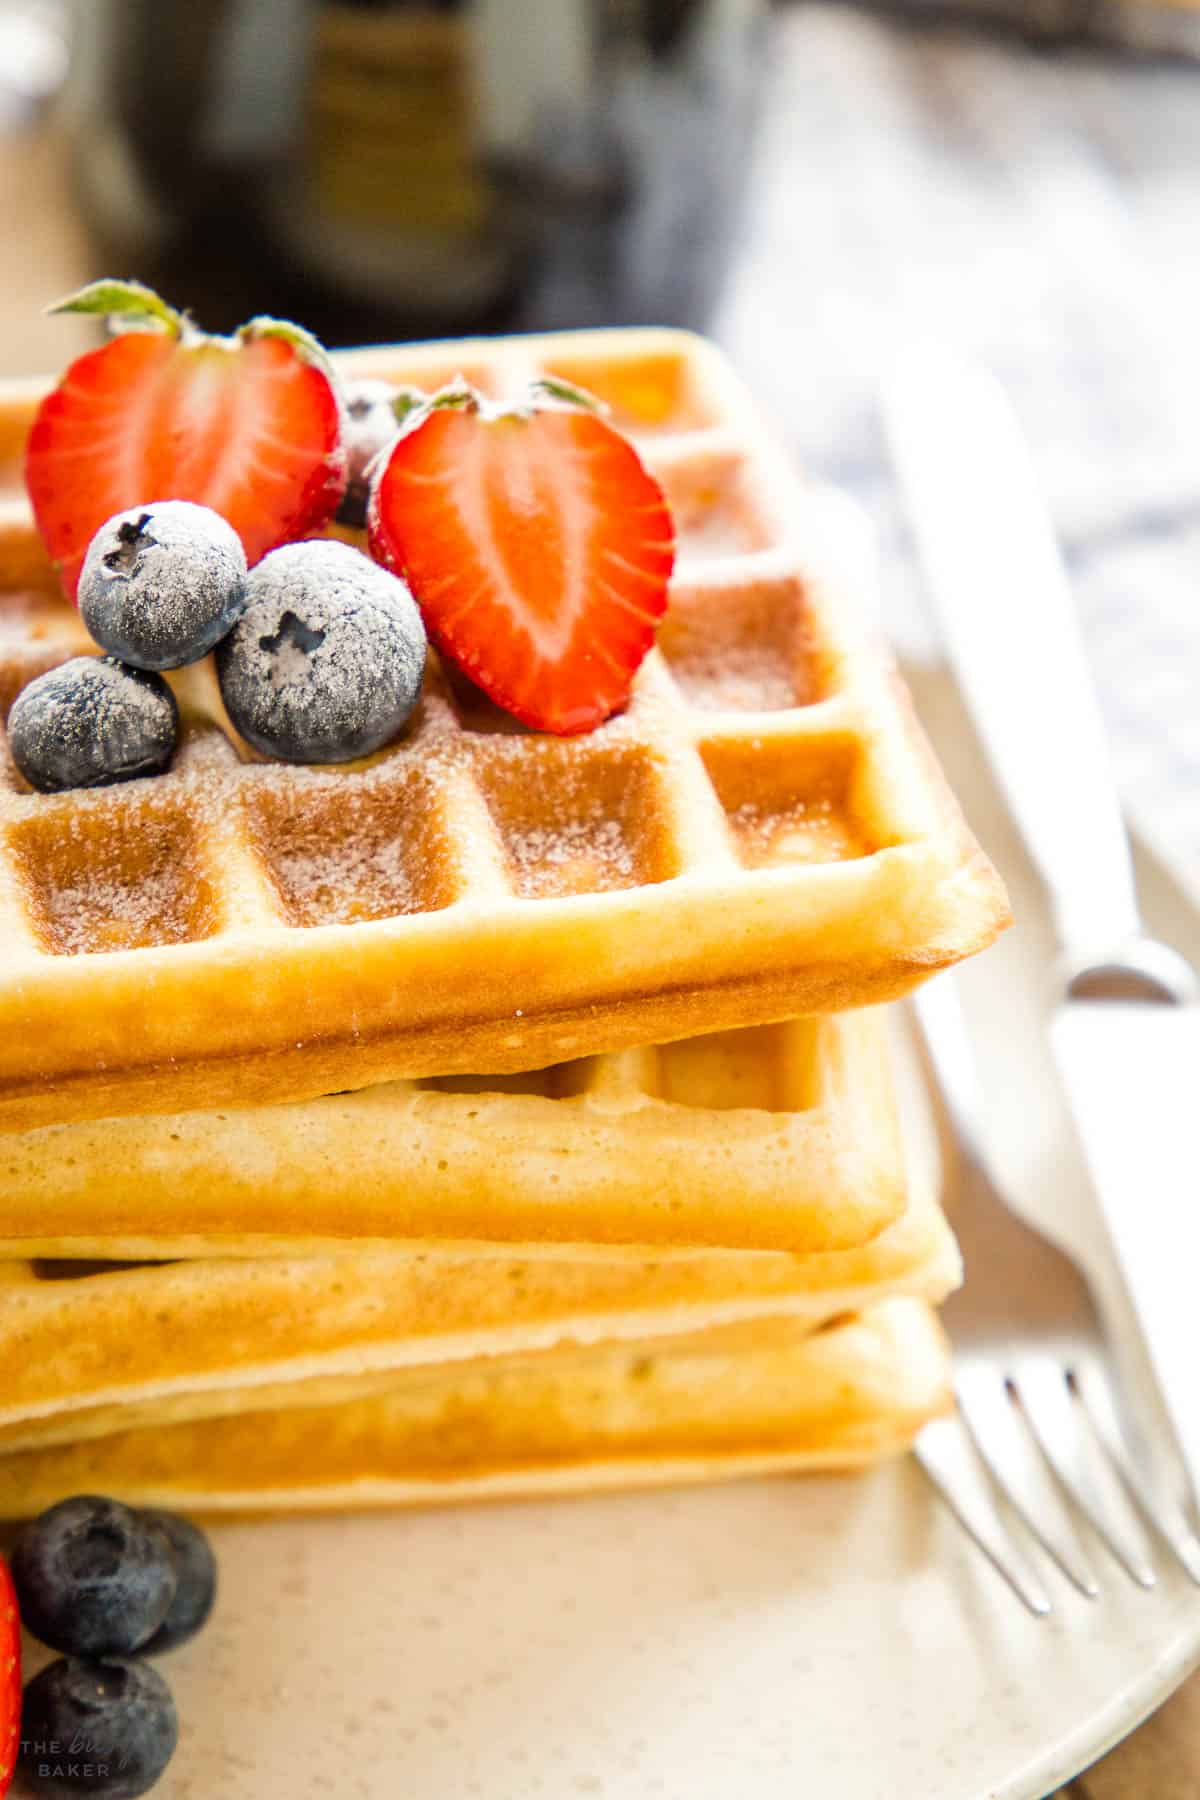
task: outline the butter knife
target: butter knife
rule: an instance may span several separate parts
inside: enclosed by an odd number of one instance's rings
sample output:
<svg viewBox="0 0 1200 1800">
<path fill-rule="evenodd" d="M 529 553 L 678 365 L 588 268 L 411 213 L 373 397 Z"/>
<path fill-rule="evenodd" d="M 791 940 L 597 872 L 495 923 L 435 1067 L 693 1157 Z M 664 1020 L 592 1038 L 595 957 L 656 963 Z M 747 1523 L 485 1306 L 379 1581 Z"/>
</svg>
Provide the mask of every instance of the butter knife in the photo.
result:
<svg viewBox="0 0 1200 1800">
<path fill-rule="evenodd" d="M 1060 995 L 1050 1022 L 1051 1043 L 1063 1087 L 1195 1496 L 1200 1490 L 1200 994 L 1194 970 L 1177 952 L 1147 935 L 1141 920 L 1129 844 L 1116 794 L 1105 736 L 1064 564 L 1015 413 L 991 374 L 940 347 L 915 349 L 897 368 L 885 392 L 885 425 L 924 571 L 958 681 L 1004 795 L 1051 900 L 1062 955 Z"/>
</svg>

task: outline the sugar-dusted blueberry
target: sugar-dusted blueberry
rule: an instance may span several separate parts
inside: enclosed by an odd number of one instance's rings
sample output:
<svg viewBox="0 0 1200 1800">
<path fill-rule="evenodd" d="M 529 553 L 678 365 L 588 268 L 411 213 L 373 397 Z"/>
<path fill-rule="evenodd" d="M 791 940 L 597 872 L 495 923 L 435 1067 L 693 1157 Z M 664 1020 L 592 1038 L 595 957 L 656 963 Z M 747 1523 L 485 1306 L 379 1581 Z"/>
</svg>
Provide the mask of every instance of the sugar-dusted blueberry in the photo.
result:
<svg viewBox="0 0 1200 1800">
<path fill-rule="evenodd" d="M 161 675 L 129 667 L 110 657 L 80 657 L 69 661 L 35 679 L 17 696 L 8 718 L 9 743 L 16 766 L 33 787 L 43 792 L 101 786 L 160 773 L 169 763 L 178 741 L 179 715 L 173 694 Z"/>
<path fill-rule="evenodd" d="M 91 1793 L 109 1800 L 135 1800 L 154 1786 L 169 1763 L 178 1741 L 178 1718 L 170 1688 L 159 1672 L 146 1663 L 117 1658 L 98 1660 L 72 1658 L 53 1661 L 25 1686 L 22 1708 L 20 1766 L 24 1792 L 55 1800 Z"/>
<path fill-rule="evenodd" d="M 201 1629 L 211 1613 L 216 1593 L 216 1561 L 208 1538 L 201 1529 L 180 1515 L 165 1510 L 143 1509 L 141 1517 L 162 1532 L 169 1546 L 177 1577 L 175 1594 L 163 1623 L 153 1637 L 142 1647 L 140 1654 L 152 1656 L 180 1645 Z"/>
<path fill-rule="evenodd" d="M 320 763 L 349 761 L 378 749 L 398 734 L 418 700 L 428 648 L 421 616 L 405 584 L 348 545 L 330 539 L 287 545 L 267 555 L 248 576 L 248 608 L 216 653 L 223 699 L 233 724 L 248 742 L 267 755 L 291 762 Z"/>
<path fill-rule="evenodd" d="M 393 441 L 405 417 L 426 398 L 418 389 L 398 387 L 386 381 L 364 379 L 347 384 L 344 392 L 345 412 L 344 444 L 347 457 L 348 484 L 337 514 L 338 523 L 359 528 L 365 526 L 369 489 L 368 468 L 375 458 Z"/>
<path fill-rule="evenodd" d="M 96 1495 L 79 1495 L 56 1504 L 28 1524 L 19 1535 L 9 1561 L 22 1621 L 29 1632 L 53 1648 L 75 1656 L 122 1655 L 140 1650 L 163 1625 L 175 1596 L 178 1579 L 169 1541 L 157 1526 L 120 1502 Z"/>
<path fill-rule="evenodd" d="M 246 558 L 240 537 L 230 524 L 211 508 L 180 500 L 166 500 L 132 508 L 113 516 L 95 533 L 87 552 L 78 586 L 78 602 L 84 622 L 101 648 L 142 669 L 157 670 L 179 667 L 204 657 L 231 628 L 245 605 Z"/>
</svg>

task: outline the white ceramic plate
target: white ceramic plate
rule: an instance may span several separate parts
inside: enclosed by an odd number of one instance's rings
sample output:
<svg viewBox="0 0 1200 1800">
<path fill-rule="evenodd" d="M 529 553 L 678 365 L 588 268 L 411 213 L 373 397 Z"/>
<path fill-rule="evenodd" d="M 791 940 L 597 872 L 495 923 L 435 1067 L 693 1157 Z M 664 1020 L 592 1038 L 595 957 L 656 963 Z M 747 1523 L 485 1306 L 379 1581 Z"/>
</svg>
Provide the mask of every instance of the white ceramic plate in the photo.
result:
<svg viewBox="0 0 1200 1800">
<path fill-rule="evenodd" d="M 1161 1557 L 1158 1590 L 1146 1594 L 1108 1568 L 1101 1600 L 1086 1602 L 1049 1573 L 1060 1608 L 1048 1622 L 1031 1620 L 938 1509 L 912 1464 L 860 1479 L 762 1481 L 723 1489 L 436 1513 L 224 1526 L 216 1532 L 224 1586 L 218 1614 L 201 1638 L 169 1660 L 184 1730 L 161 1800 L 325 1797 L 656 1800 L 797 1800 L 1039 1800 L 1135 1725 L 1200 1661 L 1200 1594 Z M 1009 877 L 1023 924 L 963 978 L 992 1096 L 994 1150 L 1017 1191 L 1087 1248 L 1102 1282 L 1112 1274 L 1088 1233 L 1077 1162 L 1064 1130 L 1038 1028 L 1049 995 L 1046 927 L 1040 900 L 999 813 L 944 681 L 919 681 L 919 698 L 979 832 Z M 1162 875 L 1148 870 L 1148 894 L 1158 926 L 1198 954 L 1200 933 Z"/>
</svg>

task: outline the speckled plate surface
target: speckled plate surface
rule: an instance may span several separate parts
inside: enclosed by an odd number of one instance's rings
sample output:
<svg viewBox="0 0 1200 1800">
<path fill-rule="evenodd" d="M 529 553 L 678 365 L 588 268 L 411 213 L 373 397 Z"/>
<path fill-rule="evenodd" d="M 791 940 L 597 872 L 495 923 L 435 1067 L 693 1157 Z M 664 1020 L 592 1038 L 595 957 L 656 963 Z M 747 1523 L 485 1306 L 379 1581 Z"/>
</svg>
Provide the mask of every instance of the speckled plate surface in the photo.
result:
<svg viewBox="0 0 1200 1800">
<path fill-rule="evenodd" d="M 1038 1800 L 1138 1723 L 1200 1660 L 1200 1594 L 1162 1558 L 1158 1590 L 1144 1594 L 1111 1568 L 1100 1600 L 1088 1603 L 1050 1575 L 1060 1608 L 1046 1623 L 1029 1619 L 933 1503 L 914 1465 L 855 1479 L 758 1482 L 722 1489 L 437 1513 L 219 1526 L 223 1594 L 210 1630 L 162 1664 L 177 1689 L 183 1740 L 161 1800 L 363 1800 L 603 1796 L 607 1800 L 796 1800 Z M 1037 1024 L 1049 997 L 1047 934 L 1039 897 L 979 771 L 958 710 L 940 679 L 918 680 L 918 699 L 983 840 L 1010 880 L 1021 925 L 963 977 L 991 1096 L 995 1154 L 1029 1206 L 1053 1211 L 1107 1282 L 1104 1252 L 1088 1236 L 1077 1162 L 1064 1130 Z M 1148 865 L 1144 892 L 1155 926 L 1196 955 L 1200 931 L 1162 875 Z"/>
</svg>

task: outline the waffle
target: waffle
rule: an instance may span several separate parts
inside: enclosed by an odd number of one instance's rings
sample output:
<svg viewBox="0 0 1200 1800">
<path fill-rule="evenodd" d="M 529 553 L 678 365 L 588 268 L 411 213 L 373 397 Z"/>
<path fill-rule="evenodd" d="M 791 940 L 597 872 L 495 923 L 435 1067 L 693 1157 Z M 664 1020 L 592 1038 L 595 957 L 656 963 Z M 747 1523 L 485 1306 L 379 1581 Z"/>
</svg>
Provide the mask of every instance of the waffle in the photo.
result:
<svg viewBox="0 0 1200 1800">
<path fill-rule="evenodd" d="M 906 1448 L 919 1427 L 948 1404 L 946 1347 L 932 1313 L 918 1301 L 893 1300 L 815 1334 L 795 1320 L 720 1327 L 666 1344 L 607 1345 L 526 1362 L 466 1365 L 293 1385 L 243 1395 L 230 1416 L 153 1424 L 63 1446 L 27 1450 L 0 1456 L 0 1517 L 25 1517 L 74 1492 L 104 1492 L 132 1502 L 200 1510 L 303 1510 L 426 1503 L 708 1479 L 773 1470 L 853 1467 Z"/>
<path fill-rule="evenodd" d="M 905 1204 L 906 1180 L 883 1018 L 871 1010 L 713 1035 L 655 1049 L 614 1053 L 519 1077 L 434 1078 L 286 1105 L 183 1115 L 82 1122 L 5 1136 L 0 1154 L 0 1255 L 158 1258 L 185 1255 L 315 1254 L 376 1240 L 522 1244 L 546 1252 L 563 1245 L 645 1245 L 826 1252 L 864 1243 L 897 1217 Z"/>
<path fill-rule="evenodd" d="M 683 334 L 649 331 L 458 343 L 347 354 L 343 370 L 432 386 L 460 372 L 493 394 L 510 393 L 537 369 L 577 381 L 608 401 L 664 483 L 679 523 L 680 555 L 667 618 L 626 711 L 592 734 L 567 741 L 524 731 L 435 665 L 409 733 L 393 747 L 347 768 L 301 769 L 260 761 L 232 733 L 209 664 L 175 677 L 186 737 L 168 775 L 102 790 L 35 797 L 5 762 L 0 789 L 0 1126 L 11 1131 L 69 1119 L 286 1101 L 431 1074 L 523 1071 L 603 1051 L 888 999 L 988 942 L 1008 919 L 1002 887 L 964 825 L 893 675 L 856 616 L 864 562 L 859 536 L 796 485 L 764 439 L 739 385 L 711 346 Z M 26 383 L 0 393 L 0 701 L 84 643 L 79 618 L 58 598 L 19 494 L 19 449 L 39 391 Z"/>
<path fill-rule="evenodd" d="M 717 1325 L 784 1316 L 808 1330 L 897 1294 L 939 1303 L 959 1280 L 959 1262 L 950 1229 L 926 1190 L 918 1190 L 901 1219 L 865 1248 L 795 1257 L 774 1253 L 711 1253 L 692 1257 L 534 1260 L 389 1250 L 339 1256 L 203 1261 L 138 1267 L 40 1262 L 0 1264 L 0 1366 L 7 1372 L 0 1400 L 0 1449 L 105 1433 L 146 1418 L 202 1416 L 222 1404 L 220 1396 L 265 1384 L 348 1376 L 469 1359 L 537 1356 L 563 1345 L 671 1336 Z"/>
</svg>

